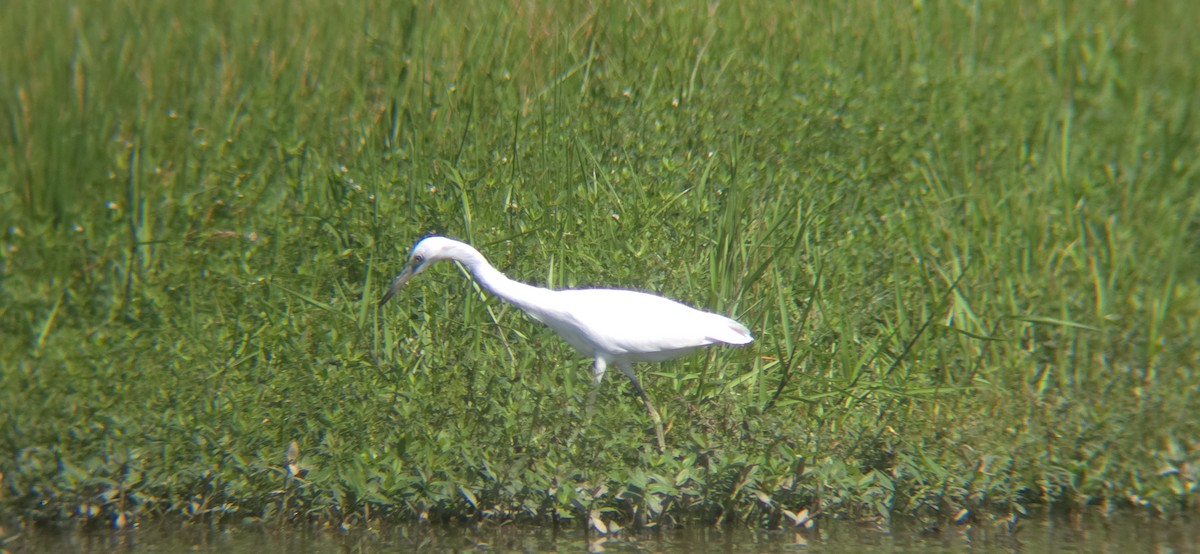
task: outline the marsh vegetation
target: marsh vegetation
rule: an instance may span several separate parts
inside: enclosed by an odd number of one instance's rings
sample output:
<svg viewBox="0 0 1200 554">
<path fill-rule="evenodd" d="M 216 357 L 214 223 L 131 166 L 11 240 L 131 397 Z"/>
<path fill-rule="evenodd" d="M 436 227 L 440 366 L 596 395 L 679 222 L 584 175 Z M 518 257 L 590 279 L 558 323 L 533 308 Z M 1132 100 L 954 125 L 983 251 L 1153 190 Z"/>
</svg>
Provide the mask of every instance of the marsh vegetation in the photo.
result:
<svg viewBox="0 0 1200 554">
<path fill-rule="evenodd" d="M 0 21 L 0 153 L 0 513 L 24 521 L 86 521 L 109 526 L 165 514 L 201 521 L 317 522 L 352 527 L 379 520 L 500 521 L 631 527 L 734 522 L 765 528 L 792 526 L 808 517 L 1010 524 L 1034 505 L 1173 513 L 1195 509 L 1200 458 L 1200 196 L 1197 192 L 1197 10 L 1188 2 L 903 2 L 796 3 L 440 2 L 50 2 L 12 1 Z M 590 363 L 521 312 L 486 296 L 446 264 L 378 310 L 375 303 L 415 239 L 432 231 L 466 240 L 514 279 L 549 287 L 608 286 L 646 290 L 735 317 L 754 330 L 756 344 L 640 369 L 666 425 L 666 452 L 653 449 L 649 425 L 627 382 L 609 379 L 589 425 L 582 425 Z"/>
</svg>

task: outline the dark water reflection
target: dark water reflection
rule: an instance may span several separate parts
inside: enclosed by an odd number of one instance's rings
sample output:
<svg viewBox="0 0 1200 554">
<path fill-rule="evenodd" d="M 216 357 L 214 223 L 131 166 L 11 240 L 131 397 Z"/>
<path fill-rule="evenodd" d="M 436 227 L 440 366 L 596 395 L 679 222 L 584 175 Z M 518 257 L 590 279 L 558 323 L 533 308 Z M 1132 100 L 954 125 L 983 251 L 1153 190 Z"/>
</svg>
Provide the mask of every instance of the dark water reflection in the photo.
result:
<svg viewBox="0 0 1200 554">
<path fill-rule="evenodd" d="M 761 553 L 786 552 L 837 553 L 862 552 L 1010 552 L 1033 553 L 1081 552 L 1096 553 L 1156 552 L 1163 553 L 1200 553 L 1200 522 L 1192 520 L 1166 520 L 1129 515 L 1116 517 L 1091 516 L 1059 518 L 1044 517 L 1020 522 L 1012 533 L 997 526 L 955 527 L 932 532 L 898 526 L 887 532 L 872 527 L 829 521 L 816 532 L 760 531 L 738 528 L 624 532 L 614 537 L 599 537 L 576 528 L 558 529 L 513 526 L 493 527 L 406 526 L 376 531 L 338 532 L 266 529 L 259 527 L 228 527 L 220 529 L 172 524 L 143 525 L 137 530 L 54 533 L 43 530 L 9 538 L 4 547 L 11 552 L 143 553 L 180 552 L 235 554 L 355 553 L 382 552 L 572 552 Z"/>
</svg>

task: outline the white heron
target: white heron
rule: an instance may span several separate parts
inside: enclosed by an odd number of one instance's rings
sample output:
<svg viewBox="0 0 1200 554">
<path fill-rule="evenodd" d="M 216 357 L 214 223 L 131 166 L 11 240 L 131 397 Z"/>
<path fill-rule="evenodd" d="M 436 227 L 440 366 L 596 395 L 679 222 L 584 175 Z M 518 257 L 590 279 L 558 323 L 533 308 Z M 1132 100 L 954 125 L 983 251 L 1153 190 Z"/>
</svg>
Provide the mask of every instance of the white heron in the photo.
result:
<svg viewBox="0 0 1200 554">
<path fill-rule="evenodd" d="M 640 396 L 655 427 L 658 450 L 663 451 L 665 444 L 661 419 L 633 370 L 633 362 L 651 362 L 672 359 L 697 349 L 715 344 L 742 345 L 752 342 L 753 338 L 747 327 L 729 317 L 699 310 L 657 295 L 621 289 L 580 289 L 552 290 L 529 285 L 508 278 L 489 263 L 482 254 L 468 244 L 439 236 L 430 236 L 419 241 L 414 247 L 403 270 L 397 275 L 379 302 L 381 307 L 413 277 L 438 260 L 453 260 L 461 263 L 484 289 L 519 308 L 534 319 L 548 326 L 580 353 L 594 358 L 593 370 L 594 386 L 599 385 L 609 364 L 617 364 Z"/>
</svg>

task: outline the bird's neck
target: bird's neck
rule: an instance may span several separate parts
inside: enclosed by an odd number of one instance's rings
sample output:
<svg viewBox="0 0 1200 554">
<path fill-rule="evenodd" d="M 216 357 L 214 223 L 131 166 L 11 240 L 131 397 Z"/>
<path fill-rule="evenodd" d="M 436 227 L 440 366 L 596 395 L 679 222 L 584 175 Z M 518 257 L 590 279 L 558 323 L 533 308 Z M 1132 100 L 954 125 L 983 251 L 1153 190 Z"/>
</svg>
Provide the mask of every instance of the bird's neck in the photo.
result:
<svg viewBox="0 0 1200 554">
<path fill-rule="evenodd" d="M 478 283 L 490 293 L 526 311 L 538 311 L 538 306 L 545 303 L 544 297 L 552 291 L 516 281 L 509 278 L 500 272 L 483 257 L 476 252 L 477 256 L 472 256 L 462 262 Z"/>
</svg>

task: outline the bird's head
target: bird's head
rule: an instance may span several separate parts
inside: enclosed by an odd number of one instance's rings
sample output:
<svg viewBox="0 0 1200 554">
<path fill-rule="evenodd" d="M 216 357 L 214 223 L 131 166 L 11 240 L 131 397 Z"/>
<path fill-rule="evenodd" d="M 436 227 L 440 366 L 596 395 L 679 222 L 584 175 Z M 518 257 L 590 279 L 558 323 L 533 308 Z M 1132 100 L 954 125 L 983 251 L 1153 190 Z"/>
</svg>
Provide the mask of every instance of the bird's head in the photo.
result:
<svg viewBox="0 0 1200 554">
<path fill-rule="evenodd" d="M 395 293 L 417 274 L 423 271 L 434 262 L 447 259 L 464 259 L 468 252 L 475 252 L 468 245 L 448 238 L 437 236 L 429 236 L 417 242 L 410 254 L 403 270 L 396 276 L 379 303 L 380 307 L 387 302 Z"/>
</svg>

